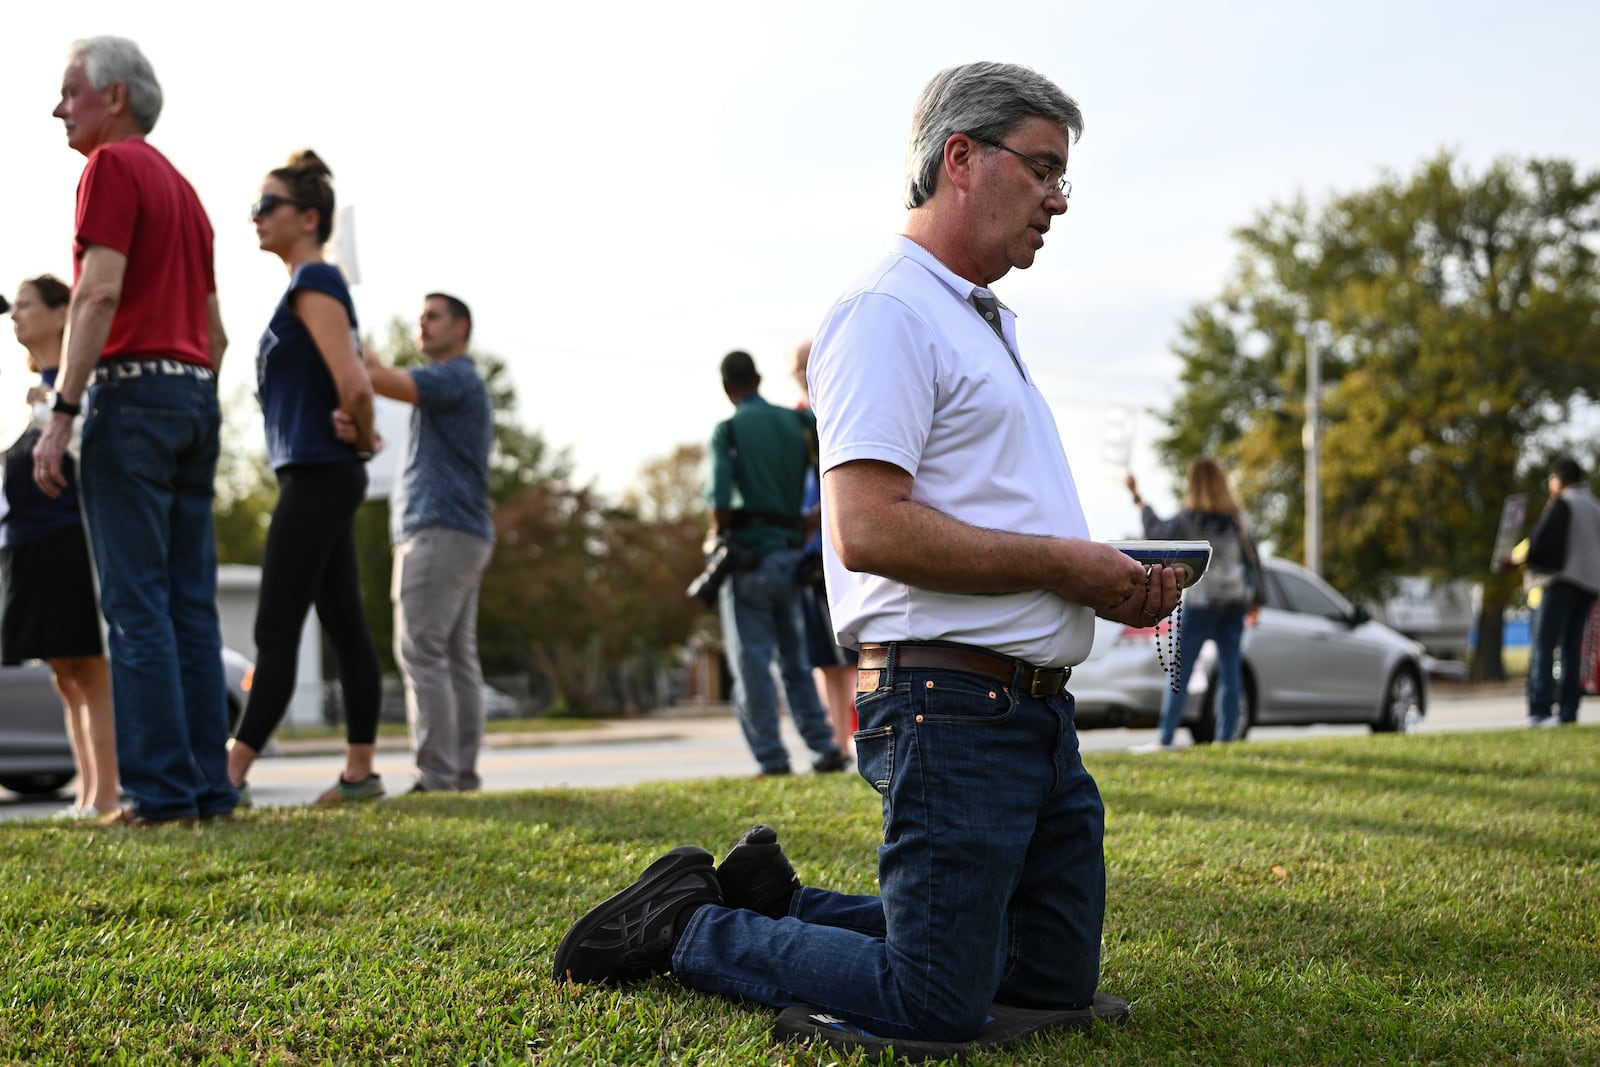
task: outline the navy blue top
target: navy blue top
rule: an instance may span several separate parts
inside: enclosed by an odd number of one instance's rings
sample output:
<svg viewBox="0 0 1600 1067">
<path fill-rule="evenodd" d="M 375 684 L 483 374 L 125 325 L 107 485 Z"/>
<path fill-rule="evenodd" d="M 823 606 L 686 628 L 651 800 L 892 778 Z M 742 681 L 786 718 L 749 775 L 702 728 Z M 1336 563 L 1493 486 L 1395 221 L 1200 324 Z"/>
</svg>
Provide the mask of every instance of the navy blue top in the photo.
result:
<svg viewBox="0 0 1600 1067">
<path fill-rule="evenodd" d="M 355 448 L 336 438 L 331 415 L 339 406 L 339 397 L 333 377 L 305 325 L 293 309 L 291 299 L 296 290 L 309 290 L 335 297 L 345 308 L 358 352 L 359 338 L 355 309 L 345 279 L 337 267 L 326 263 L 305 263 L 294 269 L 288 286 L 260 340 L 257 361 L 258 398 L 263 411 L 269 464 L 276 470 L 291 464 L 324 464 L 356 459 Z"/>
<path fill-rule="evenodd" d="M 76 464 L 70 454 L 62 457 L 62 475 L 68 484 L 59 497 L 50 498 L 39 489 L 33 478 L 33 449 L 40 437 L 40 428 L 30 425 L 4 454 L 3 489 L 0 493 L 0 549 L 40 540 L 61 530 L 76 526 L 82 522 L 77 487 Z M 41 373 L 42 384 L 53 388 L 58 368 L 51 368 Z"/>
<path fill-rule="evenodd" d="M 488 391 L 470 356 L 465 355 L 409 369 L 419 395 L 411 420 L 408 449 L 400 482 L 400 503 L 391 512 L 392 539 L 398 544 L 428 526 L 452 529 L 492 542 L 494 538 L 488 482 L 490 453 L 494 440 L 494 416 Z"/>
</svg>

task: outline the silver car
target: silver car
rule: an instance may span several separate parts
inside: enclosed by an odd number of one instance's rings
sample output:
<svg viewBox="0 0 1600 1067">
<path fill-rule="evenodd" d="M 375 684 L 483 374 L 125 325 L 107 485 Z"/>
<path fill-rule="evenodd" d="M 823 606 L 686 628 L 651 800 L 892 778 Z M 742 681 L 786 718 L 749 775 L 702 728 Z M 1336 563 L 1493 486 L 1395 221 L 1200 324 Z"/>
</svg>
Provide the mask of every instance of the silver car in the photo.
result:
<svg viewBox="0 0 1600 1067">
<path fill-rule="evenodd" d="M 36 661 L 21 667 L 0 669 L 0 787 L 22 795 L 48 795 L 62 788 L 75 777 L 76 771 L 66 733 L 61 700 L 54 687 L 50 669 L 45 663 Z M 228 648 L 223 649 L 223 660 L 228 699 L 230 724 L 236 724 L 244 709 L 255 666 L 246 657 Z"/>
<path fill-rule="evenodd" d="M 1244 737 L 1251 727 L 1324 723 L 1364 723 L 1379 732 L 1406 731 L 1425 715 L 1428 694 L 1424 647 L 1377 621 L 1311 572 L 1284 559 L 1263 559 L 1267 588 L 1256 626 L 1247 627 L 1242 644 L 1243 682 L 1239 736 Z M 1075 698 L 1078 727 L 1155 727 L 1168 681 L 1157 662 L 1156 630 L 1132 628 L 1098 619 L 1094 649 L 1085 662 L 1074 669 L 1068 688 Z M 1182 721 L 1198 744 L 1215 738 L 1214 690 L 1216 673 L 1214 651 L 1208 644 L 1192 673 Z"/>
</svg>

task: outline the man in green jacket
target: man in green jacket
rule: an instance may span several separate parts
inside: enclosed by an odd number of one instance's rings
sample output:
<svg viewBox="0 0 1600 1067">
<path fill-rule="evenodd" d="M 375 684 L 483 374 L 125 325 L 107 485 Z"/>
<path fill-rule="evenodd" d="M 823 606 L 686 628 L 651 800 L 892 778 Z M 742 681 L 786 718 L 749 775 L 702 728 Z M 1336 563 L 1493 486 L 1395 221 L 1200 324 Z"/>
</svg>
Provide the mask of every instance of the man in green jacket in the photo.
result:
<svg viewBox="0 0 1600 1067">
<path fill-rule="evenodd" d="M 817 755 L 812 768 L 821 774 L 842 771 L 850 762 L 834 742 L 832 730 L 809 674 L 802 638 L 795 573 L 801 554 L 804 526 L 817 520 L 802 513 L 806 473 L 815 464 L 815 423 L 811 414 L 769 404 L 759 394 L 760 377 L 749 353 L 734 350 L 721 361 L 722 384 L 736 412 L 714 429 L 710 446 L 711 474 L 708 496 L 712 511 L 712 536 L 727 539 L 745 563 L 718 590 L 720 615 L 733 681 L 733 699 L 745 738 L 764 776 L 790 774 L 789 756 L 779 733 L 775 690 L 770 671 L 773 654 L 777 653 L 791 716 L 804 741 Z"/>
</svg>

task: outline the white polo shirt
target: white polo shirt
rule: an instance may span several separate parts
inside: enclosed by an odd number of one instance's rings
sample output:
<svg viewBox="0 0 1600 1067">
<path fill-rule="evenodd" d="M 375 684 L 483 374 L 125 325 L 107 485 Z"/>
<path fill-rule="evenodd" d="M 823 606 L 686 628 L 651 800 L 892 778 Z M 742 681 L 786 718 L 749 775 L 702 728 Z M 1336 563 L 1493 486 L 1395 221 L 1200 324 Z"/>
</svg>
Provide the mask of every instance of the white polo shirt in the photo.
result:
<svg viewBox="0 0 1600 1067">
<path fill-rule="evenodd" d="M 889 253 L 832 307 L 816 335 L 808 367 L 810 394 L 818 422 L 822 471 L 857 459 L 889 462 L 913 475 L 912 499 L 976 527 L 1087 539 L 1087 526 L 1053 415 L 1018 356 L 1014 313 L 1002 307 L 1004 344 L 969 300 L 973 293 L 993 294 L 957 276 L 917 243 L 900 236 Z M 988 597 L 936 592 L 873 575 L 846 571 L 825 537 L 826 580 L 838 641 L 846 646 L 906 640 L 944 640 L 987 648 L 1044 667 L 1079 663 L 1091 649 L 1094 613 L 1043 590 Z"/>
</svg>

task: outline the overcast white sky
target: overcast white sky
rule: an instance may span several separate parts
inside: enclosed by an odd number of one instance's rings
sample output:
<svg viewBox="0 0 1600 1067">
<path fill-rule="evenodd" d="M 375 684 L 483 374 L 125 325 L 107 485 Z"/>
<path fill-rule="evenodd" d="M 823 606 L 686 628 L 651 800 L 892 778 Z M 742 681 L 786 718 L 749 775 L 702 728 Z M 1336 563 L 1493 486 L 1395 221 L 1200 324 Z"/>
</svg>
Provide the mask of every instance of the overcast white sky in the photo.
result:
<svg viewBox="0 0 1600 1067">
<path fill-rule="evenodd" d="M 1588 111 L 1600 94 L 1600 4 L 1535 0 L 1515 7 L 1479 2 L 1238 3 L 851 2 L 650 4 L 346 3 L 240 5 L 79 1 L 10 5 L 0 77 L 6 212 L 0 239 L 0 287 L 48 269 L 69 278 L 73 194 L 82 163 L 51 116 L 69 41 L 104 32 L 134 37 L 148 52 L 168 103 L 152 139 L 194 183 L 215 224 L 219 294 L 231 342 L 223 395 L 250 397 L 255 343 L 286 280 L 277 258 L 258 251 L 246 214 L 264 173 L 298 147 L 313 147 L 332 166 L 341 203 L 356 206 L 361 282 L 354 292 L 363 327 L 382 333 L 392 316 L 413 318 L 427 290 L 454 291 L 474 308 L 477 346 L 507 358 L 515 370 L 524 422 L 572 451 L 582 475 L 617 493 L 647 460 L 706 436 L 727 410 L 715 369 L 726 350 L 746 347 L 766 374 L 769 400 L 794 402 L 787 355 L 898 228 L 904 138 L 916 93 L 937 69 L 978 58 L 1024 62 L 1053 78 L 1082 104 L 1088 128 L 1069 165 L 1075 194 L 1034 267 L 995 286 L 1018 315 L 1022 352 L 1054 407 L 1096 537 L 1133 533 L 1138 520 L 1103 457 L 1118 418 L 1165 405 L 1178 366 L 1168 350 L 1186 308 L 1217 293 L 1235 257 L 1230 232 L 1270 203 L 1358 188 L 1450 147 L 1477 167 L 1500 155 L 1565 157 L 1600 167 L 1600 125 Z M 1173 501 L 1148 449 L 1158 423 L 1138 414 L 1132 464 L 1159 508 Z M 21 348 L 0 345 L 0 407 L 25 387 Z"/>
</svg>

